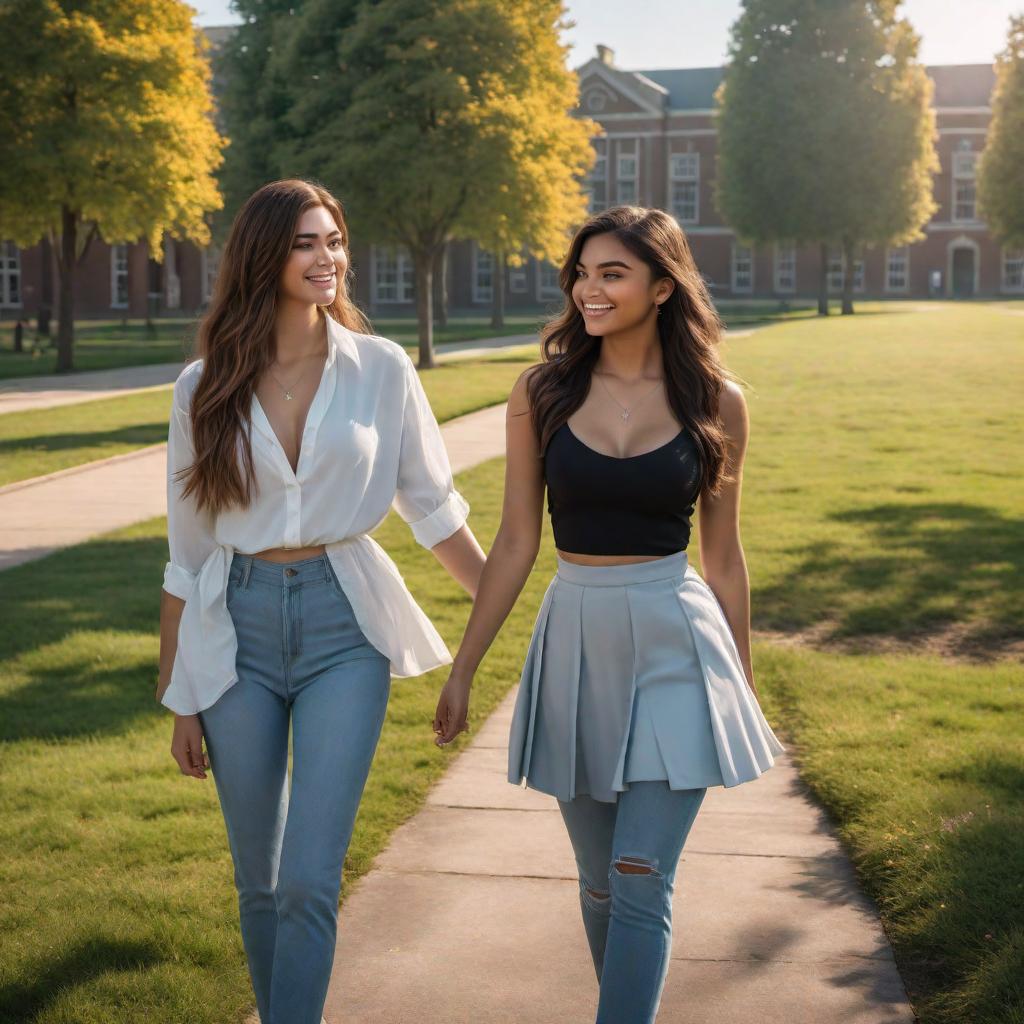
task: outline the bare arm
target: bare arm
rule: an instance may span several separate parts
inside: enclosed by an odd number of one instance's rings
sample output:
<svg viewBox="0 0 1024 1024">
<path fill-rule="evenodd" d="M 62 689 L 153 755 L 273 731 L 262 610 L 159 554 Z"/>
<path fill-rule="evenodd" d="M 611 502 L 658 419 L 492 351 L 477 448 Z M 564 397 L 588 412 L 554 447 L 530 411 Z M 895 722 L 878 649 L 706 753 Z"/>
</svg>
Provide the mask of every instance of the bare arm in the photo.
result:
<svg viewBox="0 0 1024 1024">
<path fill-rule="evenodd" d="M 474 535 L 467 525 L 463 525 L 453 534 L 430 549 L 433 554 L 449 574 L 475 599 L 480 579 L 486 556 Z"/>
<path fill-rule="evenodd" d="M 185 601 L 161 589 L 160 608 L 160 638 L 159 671 L 156 695 L 156 701 L 160 701 L 170 682 L 171 672 L 176 654 L 178 630 L 182 613 L 185 606 Z"/>
<path fill-rule="evenodd" d="M 749 579 L 740 537 L 739 516 L 743 464 L 749 433 L 749 422 L 745 400 L 741 388 L 728 381 L 721 395 L 720 414 L 727 437 L 728 469 L 733 479 L 725 484 L 717 497 L 702 496 L 700 500 L 700 553 L 703 575 L 722 607 L 736 643 L 747 679 L 755 696 L 750 641 L 750 606 Z"/>
<path fill-rule="evenodd" d="M 448 680 L 441 692 L 434 724 L 438 746 L 449 742 L 465 727 L 469 693 L 476 670 L 522 591 L 539 551 L 543 509 L 544 482 L 538 442 L 532 423 L 526 392 L 527 369 L 518 379 L 510 395 L 506 416 L 506 460 L 505 483 L 501 522 L 483 569 L 471 614 Z"/>
</svg>

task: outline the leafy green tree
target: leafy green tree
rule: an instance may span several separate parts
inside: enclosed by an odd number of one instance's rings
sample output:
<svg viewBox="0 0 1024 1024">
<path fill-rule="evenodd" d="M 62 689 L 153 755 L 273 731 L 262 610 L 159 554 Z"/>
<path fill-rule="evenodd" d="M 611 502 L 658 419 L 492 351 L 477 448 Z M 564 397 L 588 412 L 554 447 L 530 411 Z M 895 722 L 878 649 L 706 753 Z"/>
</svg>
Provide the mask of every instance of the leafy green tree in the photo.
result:
<svg viewBox="0 0 1024 1024">
<path fill-rule="evenodd" d="M 1024 246 L 1024 15 L 1011 17 L 1006 48 L 997 56 L 997 79 L 992 101 L 993 114 L 985 148 L 979 160 L 978 185 L 979 212 L 988 223 L 995 236 L 1005 244 L 1016 247 Z"/>
<path fill-rule="evenodd" d="M 7 52 L 0 68 L 0 131 L 6 148 L 0 166 L 0 235 L 28 248 L 46 238 L 53 244 L 59 276 L 57 370 L 73 369 L 75 273 L 96 237 L 113 244 L 145 238 L 154 259 L 161 262 L 164 233 L 206 244 L 210 238 L 205 216 L 222 202 L 213 175 L 220 163 L 223 144 L 211 118 L 210 71 L 203 38 L 192 26 L 193 8 L 180 0 L 94 0 L 78 3 L 49 0 L 8 0 L 0 6 L 0 34 Z"/>
<path fill-rule="evenodd" d="M 935 210 L 931 178 L 938 169 L 931 81 L 916 58 L 919 40 L 908 21 L 897 15 L 900 0 L 744 0 L 742 13 L 732 29 L 729 64 L 719 91 L 717 205 L 742 239 L 755 243 L 786 241 L 819 244 L 822 261 L 819 283 L 819 312 L 828 313 L 826 263 L 829 245 L 841 245 L 845 260 L 843 313 L 853 313 L 852 290 L 854 259 L 865 244 L 901 245 L 923 237 L 922 229 Z"/>
<path fill-rule="evenodd" d="M 281 170 L 318 177 L 342 197 L 357 237 L 407 246 L 415 266 L 421 366 L 433 365 L 433 269 L 444 244 L 454 237 L 473 237 L 489 193 L 503 187 L 511 193 L 533 178 L 521 169 L 526 160 L 540 161 L 544 142 L 556 144 L 548 123 L 561 124 L 572 139 L 589 132 L 567 116 L 573 102 L 570 76 L 551 62 L 558 45 L 543 43 L 545 33 L 555 33 L 555 4 L 531 0 L 522 6 L 494 0 L 380 0 L 359 6 L 354 19 L 329 32 L 320 49 L 330 55 L 321 72 L 322 96 L 310 99 L 310 113 L 289 115 L 296 135 L 278 161 Z M 557 167 L 551 161 L 552 189 L 580 190 L 571 177 L 580 161 Z M 304 48 L 293 45 L 288 61 L 296 82 Z M 505 244 L 512 245 L 528 233 L 518 228 Z M 545 17 L 539 27 L 530 21 L 529 12 Z"/>
</svg>

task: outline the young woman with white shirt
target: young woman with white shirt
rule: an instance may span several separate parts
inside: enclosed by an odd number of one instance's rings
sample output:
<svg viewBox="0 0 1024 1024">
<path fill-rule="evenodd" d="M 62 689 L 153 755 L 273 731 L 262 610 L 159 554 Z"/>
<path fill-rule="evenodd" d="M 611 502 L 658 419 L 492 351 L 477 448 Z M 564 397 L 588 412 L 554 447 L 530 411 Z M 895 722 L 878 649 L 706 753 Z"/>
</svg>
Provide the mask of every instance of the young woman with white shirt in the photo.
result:
<svg viewBox="0 0 1024 1024">
<path fill-rule="evenodd" d="M 506 483 L 501 523 L 487 559 L 466 631 L 438 703 L 434 729 L 442 746 L 464 728 L 473 674 L 525 584 L 539 550 L 545 488 L 557 552 L 557 572 L 544 595 L 527 652 L 510 733 L 508 779 L 556 796 L 576 857 L 583 922 L 599 984 L 597 1024 L 653 1024 L 671 954 L 672 897 L 677 863 L 708 786 L 735 786 L 761 776 L 783 749 L 758 707 L 750 656 L 748 577 L 739 534 L 740 481 L 749 428 L 743 394 L 716 356 L 722 326 L 676 219 L 659 210 L 619 206 L 597 214 L 578 230 L 560 274 L 566 307 L 542 331 L 544 361 L 519 377 L 508 403 Z M 701 576 L 687 562 L 691 517 L 699 499 Z"/>
<path fill-rule="evenodd" d="M 421 545 L 473 596 L 485 558 L 466 522 L 468 504 L 455 488 L 441 434 L 409 355 L 396 343 L 373 335 L 346 292 L 348 236 L 340 204 L 316 183 L 293 179 L 269 183 L 252 195 L 234 219 L 198 338 L 198 358 L 186 366 L 175 383 L 168 439 L 168 560 L 162 589 L 159 701 L 176 713 L 171 751 L 183 774 L 204 780 L 212 769 L 226 825 L 238 889 L 241 932 L 262 1024 L 319 1024 L 333 962 L 342 864 L 388 702 L 391 676 L 415 676 L 453 660 L 440 636 L 411 596 L 393 562 L 369 535 L 394 506 Z M 292 726 L 293 774 L 288 786 L 288 726 Z"/>
</svg>

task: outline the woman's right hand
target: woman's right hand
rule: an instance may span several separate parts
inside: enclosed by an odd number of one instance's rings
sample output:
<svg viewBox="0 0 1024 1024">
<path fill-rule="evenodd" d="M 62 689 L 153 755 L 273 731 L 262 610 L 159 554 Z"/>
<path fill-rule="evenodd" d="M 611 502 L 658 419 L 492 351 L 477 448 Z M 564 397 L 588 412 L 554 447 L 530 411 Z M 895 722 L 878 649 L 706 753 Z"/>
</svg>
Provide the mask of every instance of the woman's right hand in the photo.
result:
<svg viewBox="0 0 1024 1024">
<path fill-rule="evenodd" d="M 202 748 L 203 742 L 203 732 L 198 714 L 192 715 L 175 715 L 171 752 L 178 764 L 182 774 L 206 780 L 205 770 L 209 768 L 208 759 Z"/>
<path fill-rule="evenodd" d="M 436 735 L 435 744 L 441 748 L 456 738 L 459 733 L 468 730 L 468 719 L 469 696 L 473 678 L 459 677 L 453 673 L 448 679 L 441 691 L 433 724 L 433 729 Z"/>
</svg>

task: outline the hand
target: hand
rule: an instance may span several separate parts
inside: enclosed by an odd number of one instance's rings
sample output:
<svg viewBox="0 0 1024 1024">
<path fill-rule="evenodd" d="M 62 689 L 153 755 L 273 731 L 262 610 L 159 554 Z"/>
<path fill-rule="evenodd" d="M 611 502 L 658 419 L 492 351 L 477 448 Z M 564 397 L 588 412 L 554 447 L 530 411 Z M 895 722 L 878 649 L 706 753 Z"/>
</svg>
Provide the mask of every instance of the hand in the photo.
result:
<svg viewBox="0 0 1024 1024">
<path fill-rule="evenodd" d="M 453 740 L 462 731 L 468 731 L 467 718 L 468 714 L 469 696 L 472 680 L 464 680 L 451 674 L 441 691 L 433 724 L 434 733 L 437 734 L 436 745 L 442 747 Z"/>
<path fill-rule="evenodd" d="M 171 749 L 172 755 L 178 763 L 182 774 L 206 780 L 205 770 L 209 768 L 208 759 L 202 748 L 203 740 L 202 726 L 198 715 L 180 715 L 176 714 Z"/>
</svg>

